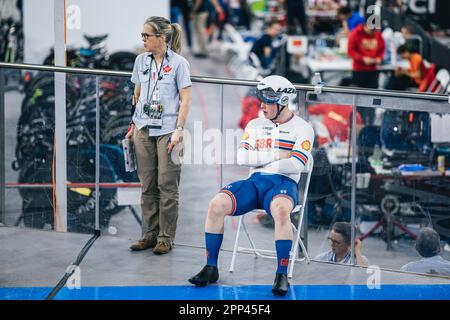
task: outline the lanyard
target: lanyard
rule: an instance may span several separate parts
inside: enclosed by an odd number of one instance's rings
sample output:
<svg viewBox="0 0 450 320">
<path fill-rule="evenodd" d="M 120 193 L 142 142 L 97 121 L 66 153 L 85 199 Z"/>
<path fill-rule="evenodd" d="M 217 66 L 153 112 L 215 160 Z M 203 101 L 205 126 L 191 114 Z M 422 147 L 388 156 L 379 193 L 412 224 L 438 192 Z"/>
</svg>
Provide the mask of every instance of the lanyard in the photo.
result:
<svg viewBox="0 0 450 320">
<path fill-rule="evenodd" d="M 162 68 L 164 60 L 164 56 L 163 59 L 161 62 L 160 67 L 158 73 L 158 77 L 157 75 L 156 81 L 153 87 L 151 95 L 149 96 L 150 86 L 150 83 L 152 72 L 153 61 L 155 61 L 156 67 L 157 70 L 157 64 L 155 59 L 154 58 L 153 53 L 151 56 L 151 60 L 149 72 L 149 84 L 147 92 L 147 103 L 149 100 L 149 98 L 150 97 L 152 97 L 154 92 L 161 77 L 160 75 Z M 153 98 L 150 98 L 151 99 Z"/>
</svg>

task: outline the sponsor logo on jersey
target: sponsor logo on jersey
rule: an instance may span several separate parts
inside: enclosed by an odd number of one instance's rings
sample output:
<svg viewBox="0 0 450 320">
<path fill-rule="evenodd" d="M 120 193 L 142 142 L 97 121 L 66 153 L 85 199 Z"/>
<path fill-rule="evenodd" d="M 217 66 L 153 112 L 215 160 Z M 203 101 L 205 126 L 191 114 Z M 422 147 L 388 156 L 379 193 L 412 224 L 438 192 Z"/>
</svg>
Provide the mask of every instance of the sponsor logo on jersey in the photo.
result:
<svg viewBox="0 0 450 320">
<path fill-rule="evenodd" d="M 309 151 L 311 148 L 311 142 L 308 140 L 306 140 L 302 142 L 301 146 L 305 151 Z"/>
</svg>

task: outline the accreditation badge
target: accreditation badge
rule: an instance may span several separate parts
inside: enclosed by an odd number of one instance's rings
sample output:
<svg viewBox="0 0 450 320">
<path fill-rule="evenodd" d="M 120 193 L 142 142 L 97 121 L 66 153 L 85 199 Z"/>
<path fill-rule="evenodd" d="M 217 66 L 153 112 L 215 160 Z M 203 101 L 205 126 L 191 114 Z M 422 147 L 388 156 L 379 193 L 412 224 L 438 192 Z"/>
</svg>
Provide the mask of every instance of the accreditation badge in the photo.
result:
<svg viewBox="0 0 450 320">
<path fill-rule="evenodd" d="M 152 129 L 162 129 L 162 118 L 163 108 L 162 104 L 160 100 L 159 91 L 157 88 L 154 93 L 152 99 L 148 105 L 147 103 L 148 112 L 146 112 L 149 118 L 149 128 Z"/>
</svg>

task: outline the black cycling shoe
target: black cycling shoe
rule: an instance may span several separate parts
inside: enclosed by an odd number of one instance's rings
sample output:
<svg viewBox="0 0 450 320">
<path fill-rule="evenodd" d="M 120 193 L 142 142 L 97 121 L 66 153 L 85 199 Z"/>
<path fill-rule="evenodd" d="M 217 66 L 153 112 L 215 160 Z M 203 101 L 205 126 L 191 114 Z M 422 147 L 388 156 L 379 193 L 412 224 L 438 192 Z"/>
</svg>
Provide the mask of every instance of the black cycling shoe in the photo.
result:
<svg viewBox="0 0 450 320">
<path fill-rule="evenodd" d="M 218 281 L 219 275 L 217 266 L 212 266 L 206 265 L 198 274 L 188 280 L 191 283 L 197 286 L 202 287 L 203 287 L 211 283 L 214 283 Z"/>
<path fill-rule="evenodd" d="M 276 275 L 272 289 L 272 293 L 276 296 L 285 296 L 288 291 L 290 285 L 289 284 L 288 279 L 286 274 L 276 274 Z"/>
</svg>

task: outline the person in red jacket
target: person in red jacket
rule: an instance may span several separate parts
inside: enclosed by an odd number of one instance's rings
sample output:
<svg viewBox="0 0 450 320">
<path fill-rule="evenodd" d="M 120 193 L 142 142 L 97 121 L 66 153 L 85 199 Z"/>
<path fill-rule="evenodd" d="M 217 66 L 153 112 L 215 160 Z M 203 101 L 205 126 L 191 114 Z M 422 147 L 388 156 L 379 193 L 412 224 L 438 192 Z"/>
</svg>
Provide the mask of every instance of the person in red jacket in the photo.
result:
<svg viewBox="0 0 450 320">
<path fill-rule="evenodd" d="M 385 51 L 385 44 L 380 31 L 369 27 L 365 24 L 360 24 L 350 33 L 348 41 L 348 55 L 352 58 L 353 62 L 352 68 L 353 70 L 353 76 L 352 81 L 354 86 L 365 88 L 378 88 L 378 73 L 377 66 L 382 63 Z M 364 124 L 372 124 L 374 120 L 374 108 L 361 108 L 360 112 L 363 118 Z"/>
<path fill-rule="evenodd" d="M 331 141 L 324 137 L 317 137 L 319 147 L 327 143 L 332 143 L 337 138 L 339 141 L 344 142 L 348 140 L 349 132 L 350 125 L 352 120 L 352 106 L 345 105 L 323 104 L 319 104 L 315 105 L 308 106 L 308 115 L 322 115 L 322 122 L 328 130 Z M 362 125 L 362 118 L 359 112 L 357 112 L 357 125 Z"/>
</svg>

